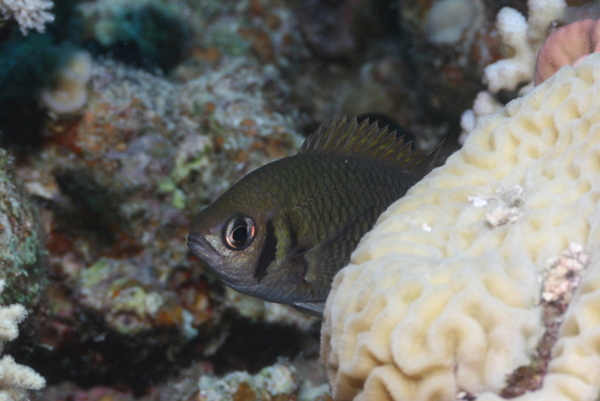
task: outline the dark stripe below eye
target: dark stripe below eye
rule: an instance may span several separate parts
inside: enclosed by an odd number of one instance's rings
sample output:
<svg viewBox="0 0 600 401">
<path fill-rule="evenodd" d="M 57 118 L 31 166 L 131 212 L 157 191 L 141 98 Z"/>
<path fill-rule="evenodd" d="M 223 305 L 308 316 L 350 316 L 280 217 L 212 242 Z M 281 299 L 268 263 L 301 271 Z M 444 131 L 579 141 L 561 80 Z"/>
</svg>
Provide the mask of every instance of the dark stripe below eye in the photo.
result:
<svg viewBox="0 0 600 401">
<path fill-rule="evenodd" d="M 266 223 L 266 228 L 265 241 L 259 257 L 254 276 L 260 282 L 265 275 L 266 275 L 268 266 L 274 261 L 276 257 L 277 245 L 277 238 L 276 238 L 272 221 L 269 219 Z"/>
</svg>

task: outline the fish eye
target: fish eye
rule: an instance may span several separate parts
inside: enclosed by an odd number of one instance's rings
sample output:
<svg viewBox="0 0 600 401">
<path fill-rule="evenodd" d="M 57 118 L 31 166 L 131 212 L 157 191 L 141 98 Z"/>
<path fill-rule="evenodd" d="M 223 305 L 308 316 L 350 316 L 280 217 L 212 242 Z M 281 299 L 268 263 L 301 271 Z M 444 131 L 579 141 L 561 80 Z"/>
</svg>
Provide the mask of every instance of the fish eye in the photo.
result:
<svg viewBox="0 0 600 401">
<path fill-rule="evenodd" d="M 227 247 L 233 250 L 241 250 L 246 248 L 251 245 L 255 238 L 256 234 L 256 226 L 254 221 L 250 217 L 243 215 L 234 215 L 228 222 L 225 227 L 223 234 L 225 243 Z"/>
</svg>

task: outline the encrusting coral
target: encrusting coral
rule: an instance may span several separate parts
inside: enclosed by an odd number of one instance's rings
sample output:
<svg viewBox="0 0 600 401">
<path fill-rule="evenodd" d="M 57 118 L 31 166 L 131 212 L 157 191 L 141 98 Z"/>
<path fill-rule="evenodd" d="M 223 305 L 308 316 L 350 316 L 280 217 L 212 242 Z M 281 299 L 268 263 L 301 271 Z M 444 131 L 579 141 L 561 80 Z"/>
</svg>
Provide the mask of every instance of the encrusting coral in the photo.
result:
<svg viewBox="0 0 600 401">
<path fill-rule="evenodd" d="M 600 25 L 597 21 L 589 20 L 575 22 L 560 28 L 548 37 L 541 49 L 538 55 L 535 71 L 535 84 L 538 85 L 556 72 L 561 67 L 568 64 L 577 65 L 584 58 L 588 55 L 595 52 L 600 52 Z"/>
<path fill-rule="evenodd" d="M 349 264 L 336 276 L 326 307 L 322 335 L 322 353 L 335 400 L 454 400 L 461 391 L 480 401 L 500 400 L 512 374 L 543 359 L 546 354 L 548 365 L 538 369 L 544 377 L 515 400 L 595 400 L 600 386 L 600 253 L 600 118 L 600 55 L 590 55 L 576 67 L 566 66 L 538 87 L 479 124 L 465 142 L 464 147 L 413 188 L 382 215 L 374 229 L 363 238 Z M 543 317 L 544 303 L 567 302 L 561 291 L 575 291 L 564 315 L 557 315 L 559 330 L 553 340 L 544 335 L 552 329 Z M 519 212 L 502 224 L 490 224 L 488 214 L 502 204 Z M 555 283 L 555 269 L 572 268 L 564 277 L 582 276 L 562 286 Z M 481 202 L 497 197 L 503 202 Z"/>
</svg>

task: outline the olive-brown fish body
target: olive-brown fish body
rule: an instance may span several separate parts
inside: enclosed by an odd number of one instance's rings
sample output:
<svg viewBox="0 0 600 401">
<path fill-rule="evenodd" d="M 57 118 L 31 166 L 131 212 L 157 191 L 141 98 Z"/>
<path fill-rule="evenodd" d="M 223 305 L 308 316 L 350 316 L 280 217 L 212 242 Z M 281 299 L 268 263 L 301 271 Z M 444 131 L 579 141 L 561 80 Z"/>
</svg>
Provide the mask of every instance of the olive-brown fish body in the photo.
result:
<svg viewBox="0 0 600 401">
<path fill-rule="evenodd" d="M 349 262 L 350 255 L 362 237 L 373 225 L 380 214 L 394 201 L 399 198 L 431 168 L 431 158 L 412 151 L 404 144 L 374 125 L 361 124 L 343 119 L 332 122 L 325 134 L 334 135 L 340 127 L 345 129 L 344 145 L 319 143 L 309 137 L 299 154 L 273 162 L 247 175 L 198 215 L 193 224 L 188 240 L 188 245 L 193 253 L 226 284 L 240 292 L 272 302 L 287 303 L 312 314 L 319 314 L 327 297 L 334 275 Z M 392 152 L 378 147 L 365 152 L 358 152 L 346 142 L 356 139 L 354 146 L 369 147 L 368 139 L 351 137 L 359 134 L 400 147 L 404 159 L 400 161 L 395 157 L 389 157 Z M 405 159 L 413 161 L 418 168 L 407 168 Z"/>
</svg>

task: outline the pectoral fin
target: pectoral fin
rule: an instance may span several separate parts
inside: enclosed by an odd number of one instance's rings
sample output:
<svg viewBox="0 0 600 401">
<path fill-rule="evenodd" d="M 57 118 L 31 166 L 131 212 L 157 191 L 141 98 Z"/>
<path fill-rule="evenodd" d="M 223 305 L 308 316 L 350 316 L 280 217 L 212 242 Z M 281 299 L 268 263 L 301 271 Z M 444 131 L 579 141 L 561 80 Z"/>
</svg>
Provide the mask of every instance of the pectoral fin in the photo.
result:
<svg viewBox="0 0 600 401">
<path fill-rule="evenodd" d="M 358 209 L 347 219 L 339 226 L 313 247 L 305 252 L 304 256 L 308 263 L 309 269 L 307 273 L 307 281 L 312 275 L 311 268 L 315 268 L 313 273 L 318 276 L 319 274 L 333 277 L 337 271 L 346 265 L 349 261 L 351 254 L 360 240 L 362 231 L 361 228 L 370 221 L 369 229 L 376 216 L 374 216 L 375 206 L 365 206 Z"/>
<path fill-rule="evenodd" d="M 321 241 L 309 249 L 303 248 L 301 243 L 288 256 L 288 263 L 293 266 L 304 266 L 302 273 L 298 278 L 304 283 L 307 295 L 302 302 L 295 302 L 291 306 L 302 312 L 313 316 L 322 317 L 325 301 L 328 295 L 333 278 L 337 272 L 349 262 L 350 255 L 360 240 L 361 224 L 372 224 L 375 218 L 375 208 L 370 206 L 360 208 L 343 223 L 330 233 Z"/>
</svg>

